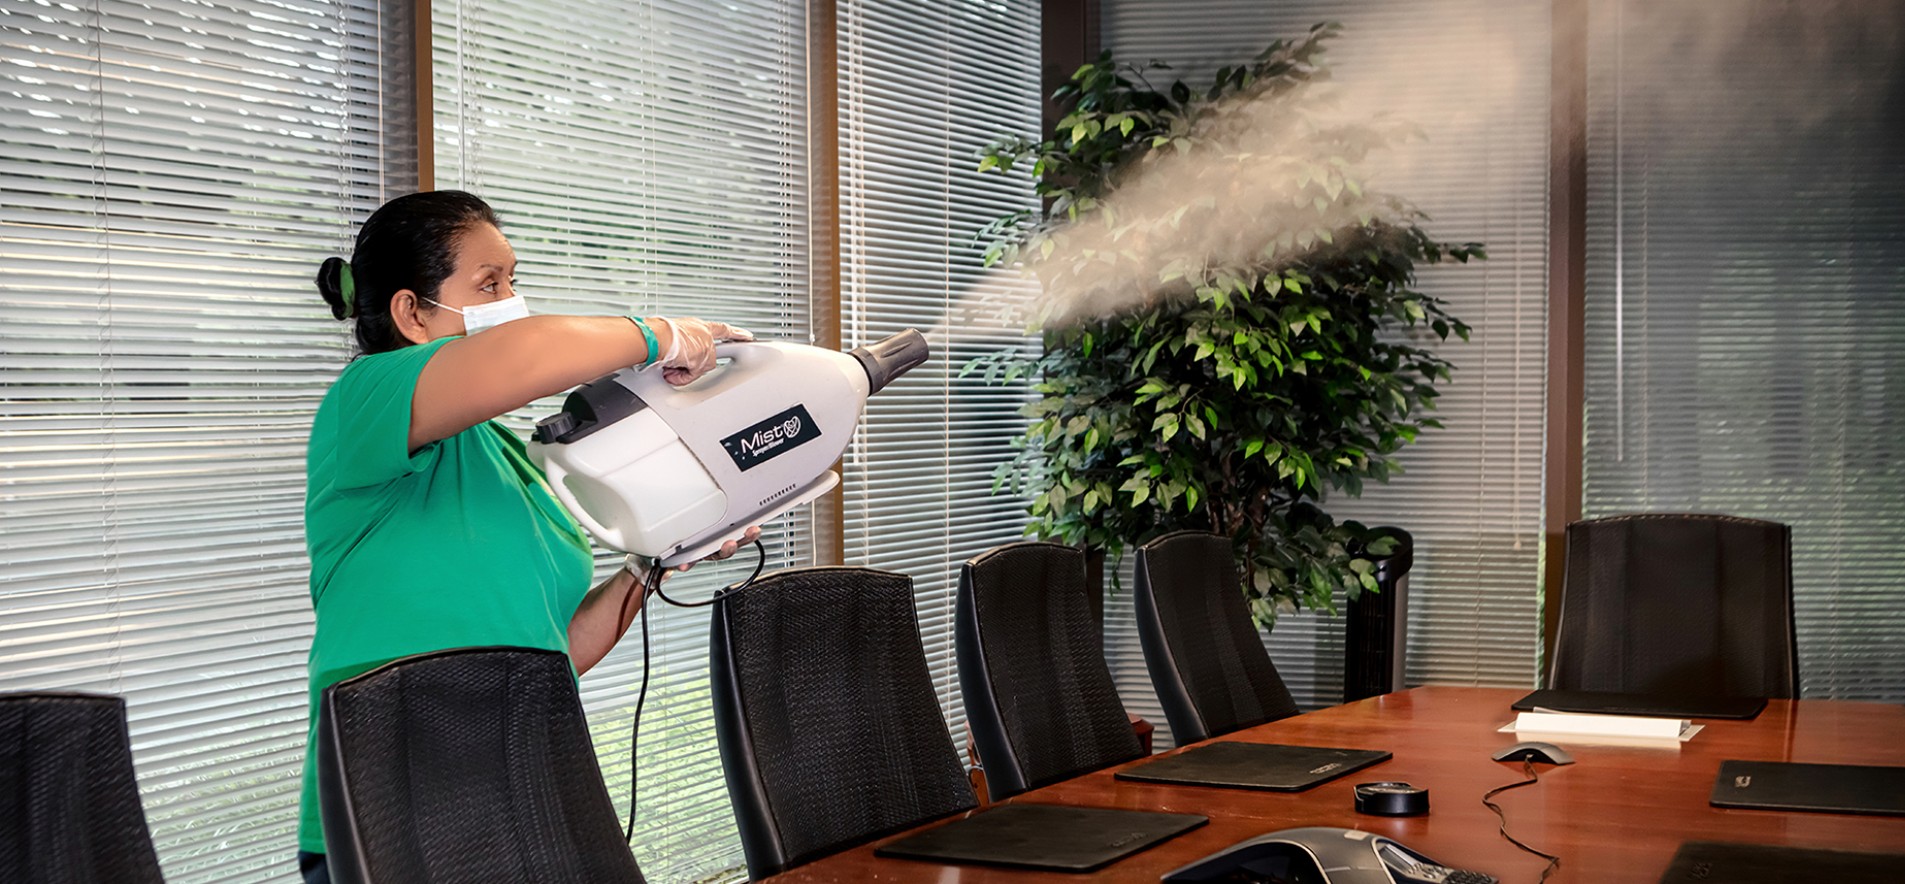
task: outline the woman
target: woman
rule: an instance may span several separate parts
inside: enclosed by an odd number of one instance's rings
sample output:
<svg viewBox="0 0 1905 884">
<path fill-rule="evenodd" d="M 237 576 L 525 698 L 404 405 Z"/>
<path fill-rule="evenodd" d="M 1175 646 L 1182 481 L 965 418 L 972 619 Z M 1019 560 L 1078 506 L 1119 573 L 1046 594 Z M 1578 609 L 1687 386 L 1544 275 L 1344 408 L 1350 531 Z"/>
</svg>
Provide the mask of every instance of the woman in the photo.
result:
<svg viewBox="0 0 1905 884">
<path fill-rule="evenodd" d="M 336 319 L 354 319 L 359 356 L 340 374 L 318 409 L 309 442 L 306 524 L 317 626 L 309 661 L 314 744 L 317 697 L 330 685 L 407 655 L 454 647 L 519 646 L 566 651 L 579 675 L 601 660 L 622 636 L 647 591 L 627 567 L 591 590 L 593 560 L 587 538 L 551 494 L 520 440 L 492 418 L 627 366 L 659 363 L 669 383 L 684 384 L 713 368 L 715 342 L 752 339 L 743 329 L 690 318 L 530 316 L 514 286 L 515 257 L 489 205 L 466 192 L 438 191 L 401 196 L 377 210 L 360 230 L 351 260 L 326 259 L 316 281 Z M 308 882 L 328 881 L 312 760 L 307 748 L 299 831 L 299 862 Z M 732 541 L 716 557 L 732 555 Z"/>
</svg>

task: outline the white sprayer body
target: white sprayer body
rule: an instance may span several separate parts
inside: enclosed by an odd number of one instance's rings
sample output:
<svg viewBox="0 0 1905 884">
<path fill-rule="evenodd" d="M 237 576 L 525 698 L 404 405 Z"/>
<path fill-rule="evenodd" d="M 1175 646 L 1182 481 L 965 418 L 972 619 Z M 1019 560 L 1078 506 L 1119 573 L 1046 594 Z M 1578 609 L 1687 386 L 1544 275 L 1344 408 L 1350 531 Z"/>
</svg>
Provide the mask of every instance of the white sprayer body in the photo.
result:
<svg viewBox="0 0 1905 884">
<path fill-rule="evenodd" d="M 845 452 L 871 389 L 869 370 L 852 354 L 797 344 L 758 342 L 720 345 L 716 354 L 725 363 L 685 387 L 669 386 L 658 369 L 625 369 L 576 391 L 564 414 L 585 413 L 582 429 L 561 434 L 541 432 L 529 448 L 561 502 L 604 546 L 652 557 L 667 567 L 703 558 L 753 525 L 762 524 L 827 492 L 839 482 L 831 467 Z M 575 405 L 585 391 L 590 401 Z"/>
</svg>

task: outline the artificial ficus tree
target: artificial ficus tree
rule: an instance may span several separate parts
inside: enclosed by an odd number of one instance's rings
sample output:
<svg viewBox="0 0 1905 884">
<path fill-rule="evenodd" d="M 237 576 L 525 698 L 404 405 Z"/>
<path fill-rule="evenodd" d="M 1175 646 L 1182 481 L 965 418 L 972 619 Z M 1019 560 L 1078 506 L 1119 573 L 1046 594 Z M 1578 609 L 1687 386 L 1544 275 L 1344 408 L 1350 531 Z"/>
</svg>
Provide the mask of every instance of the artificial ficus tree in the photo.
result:
<svg viewBox="0 0 1905 884">
<path fill-rule="evenodd" d="M 1041 353 L 1007 349 L 967 366 L 995 377 L 1036 376 L 1029 426 L 997 479 L 1031 495 L 1029 533 L 1121 553 L 1125 546 L 1183 527 L 1213 531 L 1233 538 L 1255 619 L 1268 626 L 1282 608 L 1334 608 L 1333 595 L 1375 589 L 1371 557 L 1387 554 L 1389 542 L 1356 523 L 1335 521 L 1320 506 L 1328 493 L 1354 494 L 1399 470 L 1391 456 L 1437 422 L 1426 416 L 1452 366 L 1429 349 L 1427 336 L 1468 338 L 1469 328 L 1415 285 L 1418 266 L 1484 257 L 1481 245 L 1440 243 L 1418 226 L 1423 216 L 1400 199 L 1365 187 L 1371 154 L 1415 136 L 1407 124 L 1355 117 L 1332 105 L 1322 50 L 1339 28 L 1326 23 L 1299 40 L 1275 42 L 1250 64 L 1221 69 L 1208 89 L 1153 88 L 1146 76 L 1163 66 L 1120 66 L 1107 54 L 1080 69 L 1054 96 L 1070 110 L 1047 139 L 1005 138 L 986 149 L 979 168 L 1004 171 L 1029 164 L 1046 209 L 996 221 L 988 261 L 1037 276 L 1040 295 L 1016 317 L 1044 339 Z"/>
</svg>

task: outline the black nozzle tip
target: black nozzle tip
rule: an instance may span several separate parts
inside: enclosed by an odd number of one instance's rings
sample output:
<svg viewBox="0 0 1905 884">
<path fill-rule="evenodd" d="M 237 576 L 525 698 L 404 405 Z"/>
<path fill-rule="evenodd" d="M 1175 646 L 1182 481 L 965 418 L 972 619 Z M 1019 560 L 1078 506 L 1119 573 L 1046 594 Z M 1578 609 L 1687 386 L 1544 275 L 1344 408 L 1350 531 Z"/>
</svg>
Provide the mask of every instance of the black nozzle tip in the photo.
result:
<svg viewBox="0 0 1905 884">
<path fill-rule="evenodd" d="M 930 354 L 930 348 L 924 336 L 916 329 L 909 329 L 864 346 L 854 348 L 850 352 L 862 365 L 868 374 L 871 392 L 878 392 L 896 378 L 926 361 Z"/>
</svg>

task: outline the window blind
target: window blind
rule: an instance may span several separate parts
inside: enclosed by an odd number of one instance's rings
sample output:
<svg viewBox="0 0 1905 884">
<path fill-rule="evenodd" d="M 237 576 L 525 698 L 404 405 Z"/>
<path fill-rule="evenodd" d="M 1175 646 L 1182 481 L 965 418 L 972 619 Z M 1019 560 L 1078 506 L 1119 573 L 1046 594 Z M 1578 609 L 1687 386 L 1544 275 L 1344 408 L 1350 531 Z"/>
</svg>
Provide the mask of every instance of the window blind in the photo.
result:
<svg viewBox="0 0 1905 884">
<path fill-rule="evenodd" d="M 999 136 L 1039 131 L 1039 8 L 1032 0 L 927 4 L 841 0 L 837 10 L 839 71 L 842 340 L 849 347 L 915 326 L 928 335 L 934 356 L 871 399 L 844 471 L 845 556 L 848 563 L 904 573 L 914 579 L 923 642 L 954 739 L 966 745 L 953 644 L 952 610 L 959 564 L 986 549 L 1022 538 L 1026 500 L 991 493 L 993 466 L 1012 457 L 1009 442 L 1026 424 L 1016 411 L 1026 401 L 1026 385 L 990 386 L 979 373 L 960 378 L 962 365 L 1012 339 L 1015 333 L 980 322 L 982 300 L 1026 295 L 1025 283 L 1009 273 L 984 271 L 980 230 L 997 216 L 1038 207 L 1029 177 L 977 173 L 978 150 Z"/>
<path fill-rule="evenodd" d="M 793 0 L 740 0 L 731 3 L 484 0 L 438 0 L 432 5 L 435 154 L 438 187 L 471 190 L 495 205 L 519 258 L 521 287 L 536 312 L 690 315 L 736 323 L 764 338 L 810 341 L 808 315 L 804 4 Z M 636 857 L 653 881 L 699 880 L 740 867 L 742 858 L 715 742 L 708 689 L 709 611 L 674 608 L 651 599 L 652 675 L 641 728 Z M 618 810 L 626 814 L 630 792 L 630 725 L 643 668 L 639 627 L 580 682 L 601 766 Z M 763 529 L 769 570 L 810 562 L 811 513 L 805 509 Z M 669 582 L 671 595 L 701 598 L 752 570 L 756 555 L 746 550 L 729 563 L 702 566 Z M 521 431 L 559 406 L 553 398 L 505 421 Z M 620 566 L 620 556 L 602 556 L 599 578 Z"/>
<path fill-rule="evenodd" d="M 1124 62 L 1167 61 L 1174 68 L 1151 78 L 1160 87 L 1175 77 L 1205 87 L 1218 66 L 1250 60 L 1275 38 L 1300 36 L 1318 21 L 1339 20 L 1346 29 L 1328 51 L 1334 77 L 1352 96 L 1422 125 L 1427 141 L 1406 151 L 1410 161 L 1377 185 L 1410 200 L 1432 217 L 1425 229 L 1442 240 L 1485 242 L 1489 261 L 1422 269 L 1421 287 L 1474 327 L 1471 342 L 1452 340 L 1434 349 L 1456 366 L 1435 414 L 1447 428 L 1429 431 L 1399 456 L 1406 473 L 1355 498 L 1331 497 L 1324 505 L 1334 516 L 1407 528 L 1417 543 L 1409 599 L 1406 682 L 1528 686 L 1535 678 L 1540 629 L 1538 606 L 1545 367 L 1549 3 L 1532 0 L 1386 0 L 1380 3 L 1308 2 L 1105 0 L 1102 43 Z M 1341 702 L 1343 621 L 1307 613 L 1283 617 L 1265 641 L 1298 702 L 1307 708 Z M 1107 649 L 1128 707 L 1162 723 L 1136 637 L 1128 594 L 1108 600 Z"/>
<path fill-rule="evenodd" d="M 1715 512 L 1780 521 L 1792 527 L 1795 612 L 1804 696 L 1905 701 L 1905 469 L 1905 435 L 1905 206 L 1904 69 L 1899 62 L 1905 16 L 1892 4 L 1833 4 L 1821 9 L 1768 0 L 1728 5 L 1724 16 L 1692 3 L 1645 4 L 1620 0 L 1591 7 L 1584 507 L 1589 517 L 1641 511 Z"/>
<path fill-rule="evenodd" d="M 302 520 L 305 445 L 316 404 L 350 353 L 345 327 L 331 319 L 310 283 L 319 259 L 347 251 L 355 225 L 383 200 L 414 184 L 414 141 L 404 137 L 403 99 L 379 53 L 390 34 L 371 0 L 314 0 L 297 4 L 227 0 L 216 5 L 183 2 L 11 3 L 0 9 L 0 423 L 0 690 L 74 689 L 124 694 L 143 802 L 168 882 L 292 880 L 296 804 L 305 738 L 306 672 L 311 620 Z"/>
</svg>

